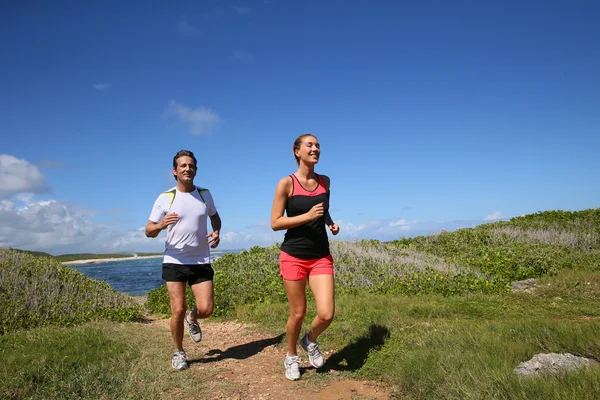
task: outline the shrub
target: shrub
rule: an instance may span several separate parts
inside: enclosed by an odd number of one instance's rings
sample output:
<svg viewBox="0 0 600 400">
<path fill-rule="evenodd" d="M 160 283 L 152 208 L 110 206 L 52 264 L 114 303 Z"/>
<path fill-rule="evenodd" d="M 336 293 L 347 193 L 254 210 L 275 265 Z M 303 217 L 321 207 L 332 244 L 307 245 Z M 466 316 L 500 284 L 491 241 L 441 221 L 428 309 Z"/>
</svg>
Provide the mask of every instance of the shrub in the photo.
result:
<svg viewBox="0 0 600 400">
<path fill-rule="evenodd" d="M 141 310 L 129 296 L 117 292 L 106 283 L 88 278 L 81 273 L 65 266 L 50 257 L 38 257 L 22 252 L 0 248 L 0 333 L 21 328 L 31 328 L 42 325 L 69 325 L 83 322 L 98 318 L 105 318 L 117 321 L 141 320 Z"/>
<path fill-rule="evenodd" d="M 594 269 L 600 268 L 600 256 L 598 240 L 600 236 L 600 209 L 575 212 L 553 211 L 515 218 L 507 222 L 501 222 L 427 236 L 401 239 L 385 243 L 375 240 L 365 240 L 352 242 L 332 241 L 331 248 L 336 270 L 336 291 L 340 293 L 383 293 L 408 295 L 426 293 L 453 295 L 472 292 L 499 293 L 509 290 L 511 281 L 554 274 L 562 268 L 578 267 Z M 264 248 L 256 247 L 236 255 L 227 254 L 215 261 L 215 315 L 227 314 L 243 304 L 277 302 L 285 300 L 286 296 L 279 275 L 277 246 Z M 162 286 L 149 294 L 148 305 L 156 312 L 169 314 L 169 301 L 166 288 Z M 188 291 L 188 307 L 193 307 L 193 298 Z"/>
<path fill-rule="evenodd" d="M 285 300 L 286 296 L 279 274 L 278 258 L 279 252 L 278 248 L 274 246 L 263 248 L 256 246 L 248 251 L 243 251 L 237 255 L 231 254 L 225 254 L 213 262 L 215 273 L 215 297 L 214 316 L 225 315 L 234 310 L 237 305 Z M 146 305 L 151 312 L 170 315 L 169 297 L 164 284 L 149 293 Z M 191 310 L 195 305 L 193 296 L 188 286 L 186 295 L 187 307 Z"/>
</svg>

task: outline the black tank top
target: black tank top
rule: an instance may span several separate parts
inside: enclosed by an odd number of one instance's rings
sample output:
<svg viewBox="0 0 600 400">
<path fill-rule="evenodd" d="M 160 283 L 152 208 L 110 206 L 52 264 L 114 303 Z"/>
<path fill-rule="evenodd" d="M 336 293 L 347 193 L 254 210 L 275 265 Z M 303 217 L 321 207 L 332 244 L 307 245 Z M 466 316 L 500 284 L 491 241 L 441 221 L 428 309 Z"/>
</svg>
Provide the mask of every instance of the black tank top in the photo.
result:
<svg viewBox="0 0 600 400">
<path fill-rule="evenodd" d="M 292 196 L 288 199 L 285 210 L 287 217 L 292 217 L 307 213 L 315 204 L 324 203 L 324 215 L 317 219 L 296 227 L 287 230 L 282 244 L 280 249 L 286 253 L 297 258 L 308 259 L 320 258 L 328 256 L 330 252 L 325 220 L 329 207 L 329 195 L 321 177 L 316 174 L 318 181 L 318 185 L 313 191 L 309 191 L 302 187 L 294 174 L 290 175 L 293 185 Z"/>
</svg>

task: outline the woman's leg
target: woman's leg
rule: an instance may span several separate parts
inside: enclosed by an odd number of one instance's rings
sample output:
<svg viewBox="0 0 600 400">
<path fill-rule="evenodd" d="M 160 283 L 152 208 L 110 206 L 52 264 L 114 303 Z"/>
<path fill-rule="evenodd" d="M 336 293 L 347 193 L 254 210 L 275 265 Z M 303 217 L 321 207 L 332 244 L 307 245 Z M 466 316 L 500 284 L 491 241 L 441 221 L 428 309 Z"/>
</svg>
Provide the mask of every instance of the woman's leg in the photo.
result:
<svg viewBox="0 0 600 400">
<path fill-rule="evenodd" d="M 329 326 L 333 319 L 335 311 L 334 288 L 334 275 L 322 274 L 320 275 L 310 275 L 309 280 L 309 286 L 315 299 L 317 315 L 312 322 L 310 330 L 308 333 L 308 338 L 311 342 L 315 342 L 320 334 Z"/>
<path fill-rule="evenodd" d="M 296 280 L 289 280 L 283 279 L 285 289 L 287 294 L 290 310 L 290 314 L 286 326 L 286 333 L 288 348 L 288 356 L 297 356 L 297 351 L 296 346 L 302 325 L 306 312 L 306 297 L 305 293 L 306 283 L 306 278 Z"/>
</svg>

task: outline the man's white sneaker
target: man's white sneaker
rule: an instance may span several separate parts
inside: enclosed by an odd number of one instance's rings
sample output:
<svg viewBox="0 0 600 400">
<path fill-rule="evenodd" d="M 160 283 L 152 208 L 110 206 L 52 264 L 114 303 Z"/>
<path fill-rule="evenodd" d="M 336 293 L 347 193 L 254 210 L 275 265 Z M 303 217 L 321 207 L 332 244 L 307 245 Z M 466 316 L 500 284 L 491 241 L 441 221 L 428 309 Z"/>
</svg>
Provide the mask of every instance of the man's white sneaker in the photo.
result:
<svg viewBox="0 0 600 400">
<path fill-rule="evenodd" d="M 172 363 L 172 367 L 175 369 L 180 370 L 184 370 L 188 368 L 187 357 L 185 352 L 183 351 L 176 351 L 173 355 Z"/>
<path fill-rule="evenodd" d="M 185 322 L 188 327 L 188 331 L 191 339 L 195 342 L 200 342 L 202 339 L 202 332 L 199 324 L 197 320 L 192 322 L 188 319 L 189 315 L 192 312 L 186 312 L 184 319 Z"/>
<path fill-rule="evenodd" d="M 324 358 L 322 354 L 319 349 L 318 342 L 310 342 L 308 338 L 308 333 L 303 336 L 301 340 L 301 346 L 308 354 L 309 363 L 315 368 L 319 368 L 323 367 L 324 363 Z"/>
<path fill-rule="evenodd" d="M 285 373 L 286 378 L 290 380 L 296 380 L 300 379 L 300 373 L 299 366 L 300 360 L 298 356 L 291 356 L 287 355 L 284 361 Z"/>
</svg>

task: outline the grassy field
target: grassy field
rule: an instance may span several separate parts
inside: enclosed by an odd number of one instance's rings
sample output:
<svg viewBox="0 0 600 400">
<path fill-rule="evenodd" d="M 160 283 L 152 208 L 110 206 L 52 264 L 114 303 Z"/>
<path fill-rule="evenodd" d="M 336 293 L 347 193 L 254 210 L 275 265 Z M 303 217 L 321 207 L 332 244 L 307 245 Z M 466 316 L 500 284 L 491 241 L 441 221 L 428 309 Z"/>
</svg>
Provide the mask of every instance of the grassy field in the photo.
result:
<svg viewBox="0 0 600 400">
<path fill-rule="evenodd" d="M 0 354 L 3 361 L 0 365 L 0 399 L 143 399 L 188 398 L 190 392 L 202 397 L 204 388 L 203 377 L 179 373 L 170 368 L 168 356 L 172 346 L 168 333 L 160 332 L 146 324 L 136 323 L 117 323 L 105 321 L 97 321 L 69 328 L 46 326 L 24 332 L 17 331 L 0 336 Z"/>
<path fill-rule="evenodd" d="M 538 353 L 571 353 L 599 358 L 600 351 L 600 272 L 564 271 L 555 276 L 542 279 L 535 293 L 475 294 L 459 296 L 444 296 L 433 294 L 394 297 L 380 294 L 338 296 L 336 320 L 320 339 L 322 349 L 336 349 L 338 353 L 328 360 L 325 369 L 346 369 L 349 374 L 371 379 L 382 380 L 391 385 L 399 398 L 454 399 L 529 399 L 533 398 L 556 399 L 600 399 L 600 372 L 580 372 L 538 379 L 521 379 L 512 371 L 517 365 Z M 271 329 L 274 333 L 280 331 L 285 323 L 287 309 L 285 303 L 242 307 L 239 311 L 240 318 L 256 322 Z"/>
<path fill-rule="evenodd" d="M 600 399 L 600 371 L 585 370 L 538 378 L 520 378 L 512 371 L 517 365 L 538 353 L 569 353 L 600 359 L 600 209 L 574 212 L 551 211 L 455 232 L 383 243 L 372 241 L 331 243 L 337 271 L 336 317 L 332 325 L 320 338 L 322 350 L 336 350 L 327 361 L 324 372 L 334 369 L 344 376 L 377 380 L 388 384 L 397 398 L 416 399 Z M 69 328 L 49 327 L 9 332 L 0 337 L 0 351 L 3 360 L 0 379 L 0 394 L 9 392 L 8 398 L 159 398 L 165 387 L 173 387 L 174 398 L 183 394 L 184 382 L 164 368 L 164 353 L 170 351 L 169 340 L 152 334 L 149 327 L 141 323 L 97 321 Z M 277 271 L 277 248 L 257 248 L 234 255 L 225 255 L 216 262 L 216 304 L 220 318 L 234 318 L 258 324 L 270 334 L 281 334 L 287 318 L 287 306 Z M 163 287 L 149 294 L 148 306 L 155 312 L 169 313 Z M 510 282 L 535 277 L 538 282 L 532 292 L 510 292 Z M 200 391 L 203 386 L 200 378 L 194 383 Z M 315 315 L 310 311 L 307 322 Z"/>
</svg>

